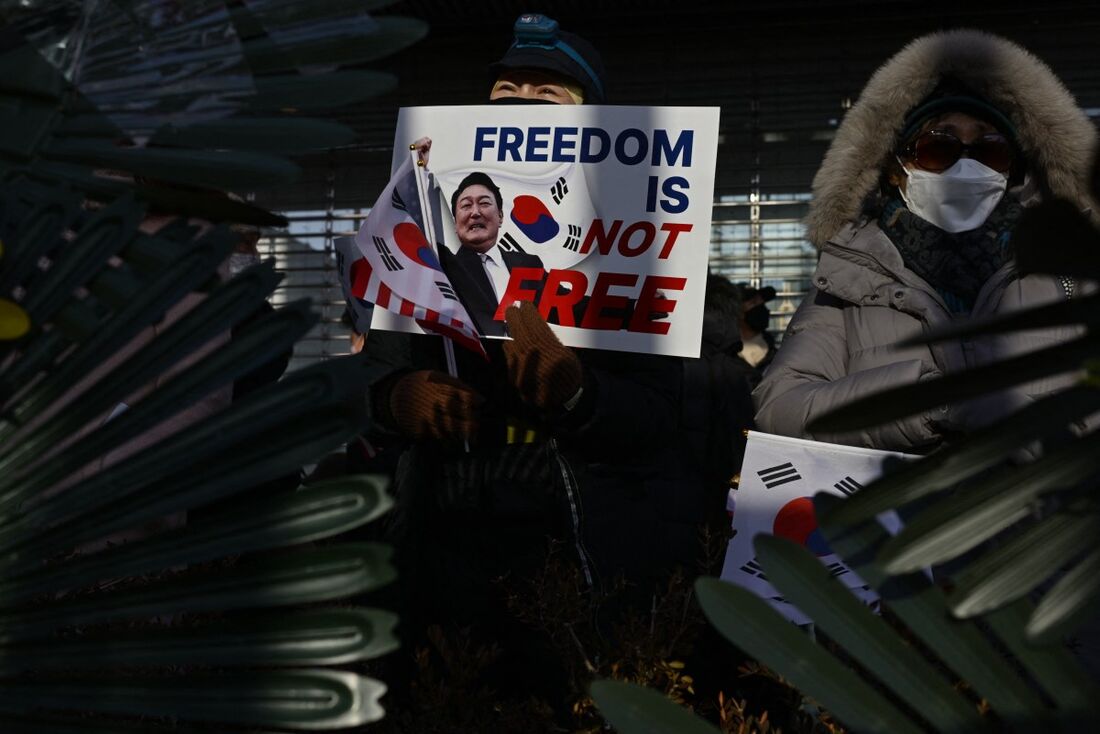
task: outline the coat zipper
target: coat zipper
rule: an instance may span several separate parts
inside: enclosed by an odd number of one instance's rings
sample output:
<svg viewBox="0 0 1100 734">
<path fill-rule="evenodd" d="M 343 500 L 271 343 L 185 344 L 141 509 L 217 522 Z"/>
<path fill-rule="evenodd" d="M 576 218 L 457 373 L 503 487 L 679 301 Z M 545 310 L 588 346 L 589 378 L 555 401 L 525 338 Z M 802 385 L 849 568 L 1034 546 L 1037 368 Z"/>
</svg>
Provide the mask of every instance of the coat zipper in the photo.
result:
<svg viewBox="0 0 1100 734">
<path fill-rule="evenodd" d="M 895 282 L 916 289 L 930 296 L 946 317 L 946 322 L 950 323 L 953 319 L 953 315 L 940 294 L 933 288 L 921 279 L 921 283 L 915 283 L 899 274 L 888 268 L 875 258 L 865 252 L 844 246 L 830 240 L 827 245 L 848 254 L 857 261 L 861 262 L 864 267 L 875 266 L 870 268 L 887 276 L 893 278 Z M 946 352 L 947 346 L 943 343 L 927 345 L 935 365 L 943 371 L 951 361 Z M 918 317 L 924 328 L 925 332 L 934 327 L 925 314 L 910 314 Z M 960 356 L 964 365 L 968 365 L 967 350 L 966 346 L 960 343 L 959 348 L 961 352 Z"/>
<path fill-rule="evenodd" d="M 556 439 L 551 438 L 549 443 L 560 470 L 570 510 L 574 534 L 575 548 L 579 557 L 581 568 L 590 589 L 594 589 L 595 585 L 593 571 L 590 554 L 584 546 L 582 532 L 582 521 L 583 513 L 575 478 L 571 469 L 562 456 L 558 448 Z"/>
<path fill-rule="evenodd" d="M 847 247 L 830 240 L 827 245 L 850 255 L 866 264 L 876 265 L 877 270 L 912 288 L 916 288 L 929 295 L 941 306 L 950 319 L 953 315 L 937 291 L 924 281 L 916 283 L 887 267 L 875 258 L 863 251 Z M 993 288 L 999 286 L 1015 273 L 1014 265 L 1010 262 L 1001 266 L 983 285 L 975 300 L 975 305 L 971 312 L 970 317 L 982 315 L 978 307 L 984 304 Z"/>
<path fill-rule="evenodd" d="M 937 291 L 929 286 L 915 283 L 886 267 L 878 260 L 865 252 L 844 246 L 830 240 L 827 245 L 843 252 L 864 263 L 865 267 L 869 264 L 877 267 L 879 271 L 907 286 L 918 289 L 931 296 L 947 315 L 949 320 L 955 318 Z M 1004 284 L 1016 272 L 1013 263 L 1004 263 L 986 282 L 981 288 L 969 317 L 972 318 L 985 316 L 980 307 L 984 306 L 993 290 Z M 972 368 L 972 338 L 959 339 L 959 346 L 964 368 Z M 946 356 L 942 351 L 946 347 L 942 344 L 929 346 L 935 361 L 942 366 L 947 363 Z M 927 319 L 922 319 L 928 327 Z"/>
</svg>

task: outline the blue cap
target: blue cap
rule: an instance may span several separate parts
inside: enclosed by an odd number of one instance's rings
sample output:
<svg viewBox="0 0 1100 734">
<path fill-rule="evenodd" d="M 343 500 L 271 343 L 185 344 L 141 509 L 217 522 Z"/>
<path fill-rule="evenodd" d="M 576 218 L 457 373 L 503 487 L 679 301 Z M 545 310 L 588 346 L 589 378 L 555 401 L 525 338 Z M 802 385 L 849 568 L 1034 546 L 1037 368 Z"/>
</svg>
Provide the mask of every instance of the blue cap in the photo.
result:
<svg viewBox="0 0 1100 734">
<path fill-rule="evenodd" d="M 584 89 L 585 101 L 598 104 L 607 101 L 604 86 L 604 66 L 599 54 L 591 44 L 575 34 L 560 30 L 556 21 L 541 14 L 524 14 L 519 16 L 514 26 L 515 39 L 512 45 L 501 59 L 489 67 L 492 82 L 498 79 L 502 71 L 514 69 L 530 69 L 564 76 L 574 81 Z"/>
</svg>

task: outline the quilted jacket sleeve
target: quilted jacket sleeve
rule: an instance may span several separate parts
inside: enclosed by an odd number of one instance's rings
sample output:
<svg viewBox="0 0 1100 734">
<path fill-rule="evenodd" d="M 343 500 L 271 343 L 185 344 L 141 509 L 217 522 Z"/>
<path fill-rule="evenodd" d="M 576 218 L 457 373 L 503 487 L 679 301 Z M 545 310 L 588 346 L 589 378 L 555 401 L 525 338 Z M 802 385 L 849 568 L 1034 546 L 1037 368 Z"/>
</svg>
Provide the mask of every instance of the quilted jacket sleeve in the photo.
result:
<svg viewBox="0 0 1100 734">
<path fill-rule="evenodd" d="M 849 346 L 844 311 L 857 306 L 813 289 L 808 295 L 793 318 L 777 355 L 753 395 L 757 412 L 755 420 L 760 431 L 769 433 L 871 448 L 907 451 L 937 443 L 940 438 L 929 414 L 911 416 L 900 420 L 847 433 L 812 433 L 806 429 L 812 420 L 848 402 L 885 390 L 913 383 L 937 373 L 935 367 L 920 359 L 909 359 L 849 373 Z"/>
</svg>

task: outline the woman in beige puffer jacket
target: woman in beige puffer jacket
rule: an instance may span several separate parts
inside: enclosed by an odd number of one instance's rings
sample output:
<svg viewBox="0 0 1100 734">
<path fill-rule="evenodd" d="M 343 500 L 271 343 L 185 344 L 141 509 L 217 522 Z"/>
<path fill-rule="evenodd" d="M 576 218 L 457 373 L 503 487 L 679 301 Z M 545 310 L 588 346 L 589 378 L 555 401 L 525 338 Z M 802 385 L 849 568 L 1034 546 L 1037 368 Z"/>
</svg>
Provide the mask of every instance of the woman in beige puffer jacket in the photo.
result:
<svg viewBox="0 0 1100 734">
<path fill-rule="evenodd" d="M 849 434 L 811 434 L 806 427 L 814 418 L 857 398 L 1050 346 L 1078 335 L 1074 328 L 1035 330 L 987 338 L 899 349 L 897 343 L 964 318 L 991 316 L 1073 297 L 1092 286 L 1056 276 L 1018 273 L 1012 258 L 1011 235 L 1022 209 L 1049 195 L 1065 199 L 1095 215 L 1099 211 L 1088 190 L 1089 170 L 1097 149 L 1097 130 L 1044 62 L 1007 40 L 977 31 L 955 30 L 918 38 L 880 67 L 844 119 L 814 181 L 807 235 L 821 253 L 810 291 L 790 323 L 779 353 L 753 396 L 761 431 L 874 448 L 919 452 L 931 450 L 949 434 L 989 423 L 1034 399 L 1070 384 L 1072 373 L 1044 379 L 981 400 L 942 408 Z"/>
</svg>

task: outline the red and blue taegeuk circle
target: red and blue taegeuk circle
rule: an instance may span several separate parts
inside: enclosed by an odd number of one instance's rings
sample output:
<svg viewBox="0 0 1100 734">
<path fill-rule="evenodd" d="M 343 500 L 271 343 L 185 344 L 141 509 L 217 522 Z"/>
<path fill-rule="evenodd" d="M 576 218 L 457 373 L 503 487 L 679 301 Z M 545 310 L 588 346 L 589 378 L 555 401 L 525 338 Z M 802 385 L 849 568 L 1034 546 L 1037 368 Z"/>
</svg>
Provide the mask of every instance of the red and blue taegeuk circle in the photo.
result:
<svg viewBox="0 0 1100 734">
<path fill-rule="evenodd" d="M 773 532 L 775 536 L 787 538 L 809 549 L 818 556 L 824 556 L 832 553 L 826 540 L 819 529 L 811 498 L 807 497 L 800 497 L 787 502 L 777 513 L 773 522 Z"/>
<path fill-rule="evenodd" d="M 434 251 L 425 238 L 419 227 L 410 222 L 402 222 L 395 226 L 393 232 L 394 240 L 403 254 L 416 263 L 437 271 L 442 270 Z"/>
<path fill-rule="evenodd" d="M 541 244 L 550 240 L 556 236 L 560 230 L 560 226 L 554 219 L 546 205 L 537 197 L 529 195 L 521 195 L 514 198 L 510 216 L 512 220 L 527 238 L 536 243 Z"/>
</svg>

